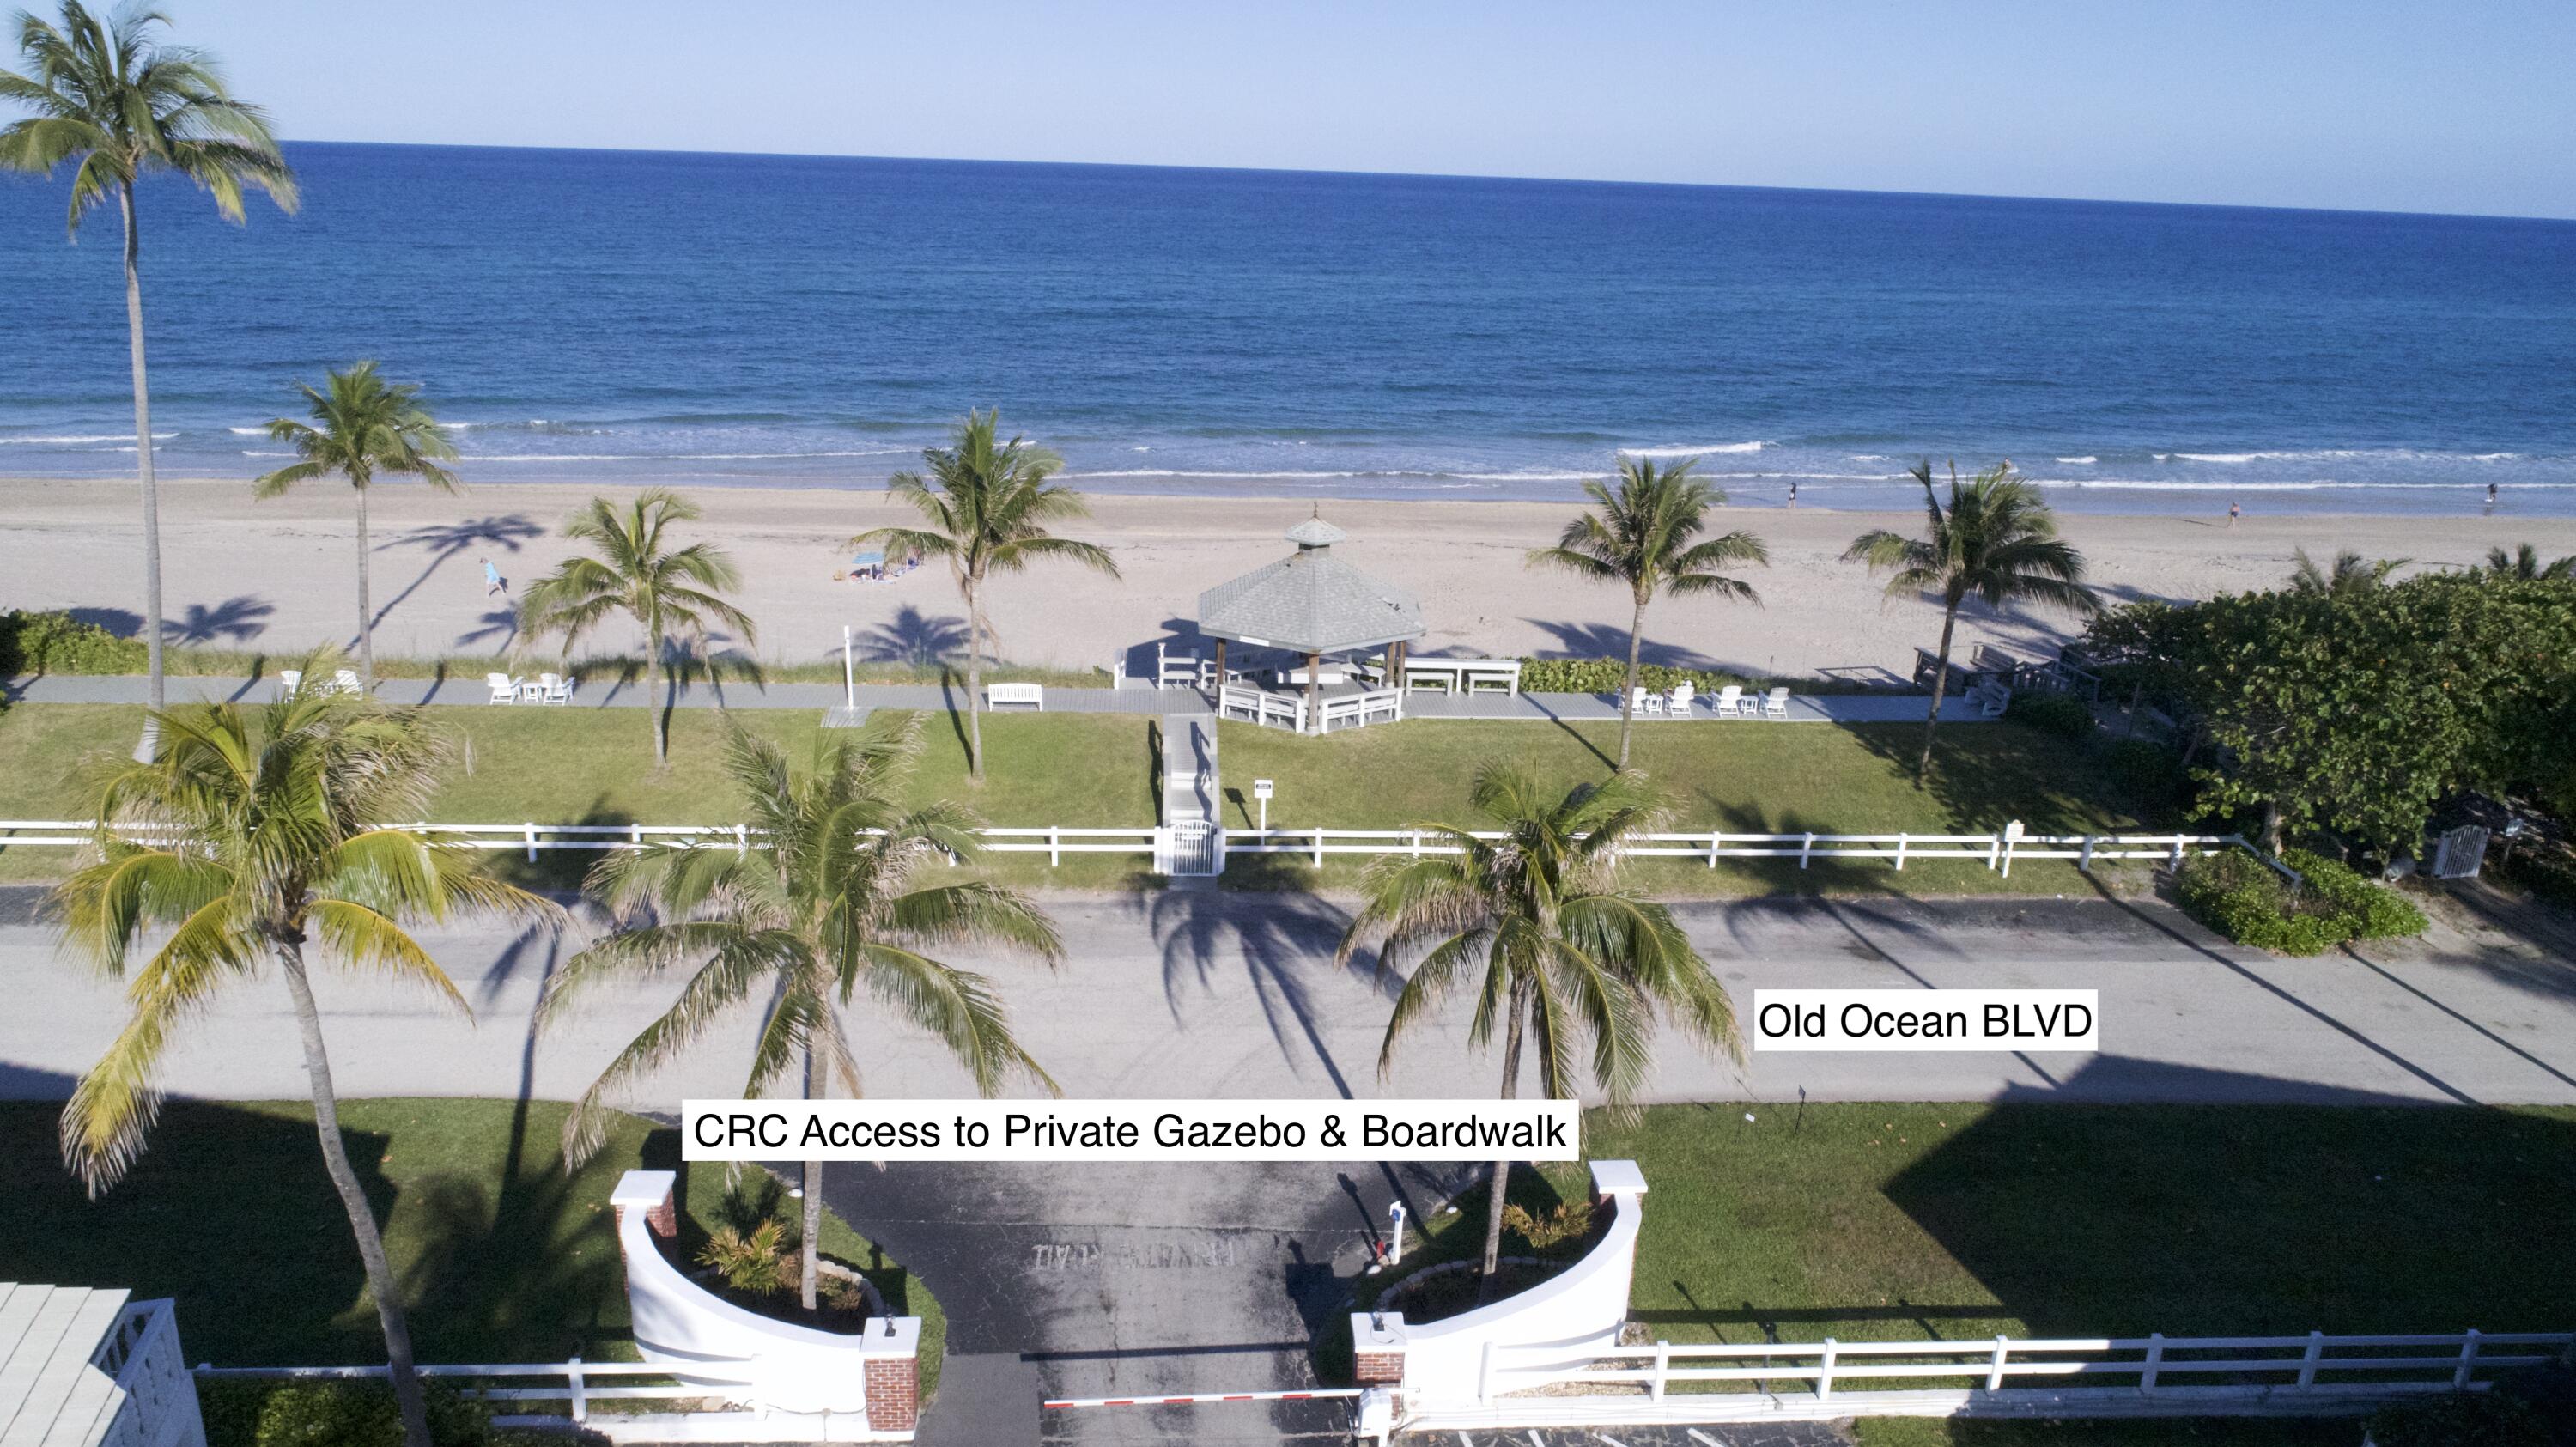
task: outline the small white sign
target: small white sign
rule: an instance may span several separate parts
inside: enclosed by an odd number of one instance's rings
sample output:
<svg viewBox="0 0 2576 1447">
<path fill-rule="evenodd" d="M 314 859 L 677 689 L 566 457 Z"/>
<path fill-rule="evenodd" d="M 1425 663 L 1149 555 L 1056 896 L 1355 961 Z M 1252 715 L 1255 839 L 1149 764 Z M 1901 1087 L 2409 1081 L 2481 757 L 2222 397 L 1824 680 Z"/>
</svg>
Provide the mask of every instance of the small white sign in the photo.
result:
<svg viewBox="0 0 2576 1447">
<path fill-rule="evenodd" d="M 1044 1101 L 936 1100 L 801 1101 L 692 1099 L 682 1102 L 683 1159 L 694 1161 L 867 1160 L 1063 1162 L 1121 1161 L 1488 1162 L 1492 1160 L 1579 1161 L 1580 1104 L 1561 1100 L 1066 1100 Z"/>
<path fill-rule="evenodd" d="M 1265 801 L 1273 797 L 1273 781 L 1265 778 L 1260 778 L 1253 781 L 1253 798 Z"/>
<path fill-rule="evenodd" d="M 2065 989 L 1757 989 L 1750 1025 L 1756 1051 L 2099 1051 L 2099 991 Z"/>
</svg>

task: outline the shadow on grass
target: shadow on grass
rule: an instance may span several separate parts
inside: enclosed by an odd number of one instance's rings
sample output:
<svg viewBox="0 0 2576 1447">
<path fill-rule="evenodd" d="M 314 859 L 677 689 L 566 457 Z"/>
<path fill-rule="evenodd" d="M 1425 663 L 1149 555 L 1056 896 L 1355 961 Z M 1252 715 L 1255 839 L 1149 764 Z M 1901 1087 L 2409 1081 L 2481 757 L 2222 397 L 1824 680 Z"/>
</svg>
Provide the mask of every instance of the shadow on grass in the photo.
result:
<svg viewBox="0 0 2576 1447">
<path fill-rule="evenodd" d="M 1999 721 L 1951 726 L 1937 732 L 1930 775 L 1917 785 L 1929 793 L 1958 832 L 1992 831 L 2017 818 L 2034 834 L 2079 834 L 2103 829 L 2086 799 L 2044 781 L 2061 778 L 2093 799 L 2109 799 L 2117 792 L 2098 764 L 2079 747 L 2017 723 Z M 1922 738 L 1920 728 L 1910 724 L 1847 725 L 1848 735 L 1911 781 Z"/>
</svg>

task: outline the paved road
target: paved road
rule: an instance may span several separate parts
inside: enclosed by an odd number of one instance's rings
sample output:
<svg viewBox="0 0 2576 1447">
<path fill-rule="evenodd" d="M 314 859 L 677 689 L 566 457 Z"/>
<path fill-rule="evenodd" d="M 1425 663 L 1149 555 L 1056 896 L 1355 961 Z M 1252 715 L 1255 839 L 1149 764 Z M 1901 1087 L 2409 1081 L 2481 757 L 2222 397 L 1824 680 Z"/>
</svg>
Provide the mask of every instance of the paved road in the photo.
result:
<svg viewBox="0 0 2576 1447">
<path fill-rule="evenodd" d="M 2165 908 L 2108 901 L 1950 902 L 1846 900 L 1684 905 L 1681 919 L 1742 1000 L 1761 985 L 2092 987 L 2101 990 L 2103 1054 L 1756 1055 L 1745 1073 L 1667 1043 L 1651 1094 L 1658 1099 L 2012 1099 L 2093 1101 L 2576 1102 L 2576 952 L 2471 926 L 2401 950 L 2285 962 L 2224 946 Z M 1389 1196 L 1438 1197 L 1442 1182 L 1355 1164 L 1244 1170 L 835 1167 L 826 1178 L 832 1204 L 923 1275 L 953 1315 L 960 1392 L 930 1418 L 935 1430 L 968 1399 L 1290 1388 L 1309 1382 L 1305 1339 L 1341 1305 Z M 1384 1081 L 1374 1067 L 1389 991 L 1367 968 L 1331 965 L 1344 916 L 1328 901 L 1196 891 L 1054 904 L 1074 962 L 1054 976 L 1006 960 L 990 963 L 1034 1052 L 1074 1096 L 1485 1095 L 1495 1066 L 1465 1050 L 1460 1012 L 1428 1028 Z M 454 929 L 427 937 L 478 1012 L 473 1025 L 371 980 L 320 979 L 345 1093 L 572 1096 L 665 997 L 644 990 L 604 994 L 583 1019 L 539 1040 L 529 1030 L 533 1002 L 573 941 Z M 0 1096 L 58 1097 L 113 1033 L 119 1012 L 113 989 L 59 962 L 43 928 L 0 923 Z M 273 984 L 226 999 L 171 1057 L 165 1081 L 180 1093 L 239 1098 L 293 1097 L 303 1090 L 292 1027 Z M 1330 1440 L 1341 1408 L 1324 1404 L 1049 1414 L 1049 1442 L 1260 1444 Z M 963 1094 L 964 1078 L 916 1042 L 861 1028 L 869 1077 L 882 1093 Z M 654 1081 L 637 1106 L 667 1110 L 682 1096 L 737 1093 L 740 1034 Z M 960 1416 L 951 1442 L 1012 1440 Z"/>
<path fill-rule="evenodd" d="M 1650 1096 L 1670 1100 L 1986 1099 L 2576 1103 L 2576 967 L 2567 954 L 2451 929 L 2409 947 L 2293 962 L 2227 947 L 2165 907 L 2098 900 L 1930 903 L 1890 899 L 1683 905 L 1676 912 L 1741 1000 L 1761 986 L 2060 986 L 2102 991 L 2102 1054 L 1755 1054 L 1745 1070 L 1665 1040 Z M 1335 969 L 1329 953 L 1346 920 L 1338 905 L 1305 897 L 1174 891 L 1151 897 L 1056 901 L 1073 962 L 1055 975 L 1008 959 L 988 961 L 1032 1050 L 1072 1095 L 1117 1097 L 1432 1096 L 1490 1094 L 1495 1063 L 1465 1049 L 1462 1006 L 1425 1028 L 1382 1081 L 1375 1064 L 1391 988 L 1363 963 Z M 531 1013 L 545 980 L 575 942 L 468 928 L 424 935 L 477 1011 L 470 1025 L 426 997 L 367 978 L 320 977 L 340 1083 L 348 1094 L 573 1096 L 667 997 L 647 989 L 602 992 L 590 1012 L 540 1041 L 531 1036 Z M 120 1013 L 113 988 L 60 961 L 44 928 L 0 923 L 0 1096 L 59 1096 L 113 1035 Z M 170 1056 L 165 1082 L 178 1093 L 237 1098 L 297 1096 L 305 1088 L 282 995 L 270 983 L 228 995 Z M 963 1095 L 966 1077 L 920 1041 L 858 1023 L 871 1087 L 892 1094 Z M 635 1098 L 644 1107 L 739 1091 L 741 1050 L 723 1038 Z"/>
</svg>

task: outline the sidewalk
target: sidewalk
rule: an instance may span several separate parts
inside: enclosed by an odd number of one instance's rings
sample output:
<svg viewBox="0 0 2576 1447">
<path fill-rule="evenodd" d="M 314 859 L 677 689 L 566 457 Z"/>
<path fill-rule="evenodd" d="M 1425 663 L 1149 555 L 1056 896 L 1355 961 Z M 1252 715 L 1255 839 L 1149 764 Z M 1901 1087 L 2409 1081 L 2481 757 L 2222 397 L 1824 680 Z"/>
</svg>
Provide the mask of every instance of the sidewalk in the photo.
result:
<svg viewBox="0 0 2576 1447">
<path fill-rule="evenodd" d="M 1424 691 L 1406 696 L 1407 718 L 1549 721 L 1612 721 L 1620 716 L 1616 701 L 1604 695 L 1563 693 L 1447 695 Z M 1047 688 L 1047 711 L 1161 716 L 1209 713 L 1214 700 L 1193 688 Z M 833 683 L 723 683 L 677 687 L 674 702 L 680 708 L 829 709 L 845 703 L 844 688 Z M 1793 695 L 1785 720 L 1725 720 L 1753 727 L 1766 723 L 1912 723 L 1925 719 L 1929 697 L 1909 694 Z M 147 680 L 138 676 L 45 676 L 14 682 L 6 687 L 10 702 L 140 705 L 147 699 Z M 389 704 L 535 708 L 541 705 L 492 705 L 481 677 L 456 676 L 441 680 L 398 678 L 380 679 L 375 696 Z M 172 703 L 215 701 L 263 702 L 273 696 L 274 678 L 171 676 L 166 691 Z M 858 685 L 855 700 L 860 708 L 954 710 L 966 699 L 962 681 L 954 685 Z M 591 682 L 579 687 L 570 708 L 643 708 L 649 703 L 642 683 Z M 1956 697 L 1944 700 L 1943 723 L 1986 722 L 1973 706 Z M 1685 716 L 1639 715 L 1640 724 L 1717 721 L 1702 711 Z"/>
</svg>

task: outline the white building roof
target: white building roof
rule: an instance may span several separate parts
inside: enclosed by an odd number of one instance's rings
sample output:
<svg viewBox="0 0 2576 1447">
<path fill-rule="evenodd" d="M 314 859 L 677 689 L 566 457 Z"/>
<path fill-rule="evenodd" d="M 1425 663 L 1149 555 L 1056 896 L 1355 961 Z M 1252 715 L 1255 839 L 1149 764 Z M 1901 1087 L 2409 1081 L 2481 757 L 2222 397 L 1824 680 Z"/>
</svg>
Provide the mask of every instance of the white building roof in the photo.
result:
<svg viewBox="0 0 2576 1447">
<path fill-rule="evenodd" d="M 1425 632 L 1419 602 L 1411 594 L 1364 573 L 1332 555 L 1331 546 L 1346 536 L 1340 529 L 1317 518 L 1302 522 L 1285 535 L 1297 545 L 1297 553 L 1202 593 L 1198 602 L 1199 631 L 1205 635 L 1307 653 L 1347 651 L 1418 638 Z"/>
<path fill-rule="evenodd" d="M 0 1282 L 0 1447 L 93 1447 L 104 1439 L 125 1400 L 125 1392 L 93 1360 L 117 1323 L 129 1292 Z"/>
</svg>

